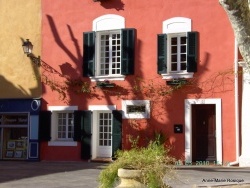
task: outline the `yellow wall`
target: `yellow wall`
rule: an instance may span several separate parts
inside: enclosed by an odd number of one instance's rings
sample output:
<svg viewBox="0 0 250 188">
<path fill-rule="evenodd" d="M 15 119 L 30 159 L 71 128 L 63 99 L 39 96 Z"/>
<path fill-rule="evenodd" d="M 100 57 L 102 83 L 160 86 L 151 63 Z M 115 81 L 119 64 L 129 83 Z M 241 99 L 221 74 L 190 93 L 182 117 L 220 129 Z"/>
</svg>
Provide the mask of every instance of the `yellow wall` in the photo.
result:
<svg viewBox="0 0 250 188">
<path fill-rule="evenodd" d="M 40 74 L 38 67 L 33 65 L 29 58 L 23 53 L 22 46 L 22 40 L 30 39 L 34 46 L 33 49 L 33 55 L 41 55 L 41 0 L 0 0 L 0 98 L 36 98 L 41 96 L 41 84 L 38 78 Z"/>
</svg>

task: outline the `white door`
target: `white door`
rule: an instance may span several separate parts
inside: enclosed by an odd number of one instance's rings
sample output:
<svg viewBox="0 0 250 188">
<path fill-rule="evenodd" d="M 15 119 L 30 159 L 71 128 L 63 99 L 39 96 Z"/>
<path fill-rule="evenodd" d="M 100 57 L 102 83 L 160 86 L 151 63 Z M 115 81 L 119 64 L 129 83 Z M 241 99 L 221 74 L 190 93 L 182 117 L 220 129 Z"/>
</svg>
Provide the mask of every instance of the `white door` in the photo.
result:
<svg viewBox="0 0 250 188">
<path fill-rule="evenodd" d="M 98 130 L 98 142 L 97 157 L 111 157 L 112 155 L 112 113 L 110 112 L 99 112 L 98 115 L 98 126 L 97 124 Z"/>
</svg>

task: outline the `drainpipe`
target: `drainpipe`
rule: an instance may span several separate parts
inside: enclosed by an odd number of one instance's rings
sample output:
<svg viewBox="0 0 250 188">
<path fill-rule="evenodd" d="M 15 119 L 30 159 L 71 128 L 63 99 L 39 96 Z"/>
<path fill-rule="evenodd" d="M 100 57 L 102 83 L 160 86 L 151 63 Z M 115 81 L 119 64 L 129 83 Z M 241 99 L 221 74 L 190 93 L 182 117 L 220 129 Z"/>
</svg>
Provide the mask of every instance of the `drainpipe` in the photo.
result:
<svg viewBox="0 0 250 188">
<path fill-rule="evenodd" d="M 238 45 L 236 39 L 235 40 L 234 59 L 234 67 L 235 85 L 235 134 L 236 138 L 235 142 L 236 148 L 236 161 L 232 162 L 229 163 L 228 166 L 238 165 L 239 163 L 239 101 L 238 94 L 239 96 L 238 85 Z"/>
</svg>

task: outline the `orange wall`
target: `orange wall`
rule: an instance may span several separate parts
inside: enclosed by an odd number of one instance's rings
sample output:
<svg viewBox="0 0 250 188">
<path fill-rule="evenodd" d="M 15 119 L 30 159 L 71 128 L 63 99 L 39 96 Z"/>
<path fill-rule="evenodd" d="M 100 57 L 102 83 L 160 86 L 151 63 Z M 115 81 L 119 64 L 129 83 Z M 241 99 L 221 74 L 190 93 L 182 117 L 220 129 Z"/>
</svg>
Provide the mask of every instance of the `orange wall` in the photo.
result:
<svg viewBox="0 0 250 188">
<path fill-rule="evenodd" d="M 140 135 L 150 134 L 155 129 L 164 131 L 170 138 L 173 148 L 172 153 L 179 158 L 184 156 L 185 134 L 173 134 L 173 124 L 185 124 L 184 119 L 184 99 L 191 98 L 222 98 L 223 160 L 227 161 L 231 161 L 235 160 L 234 107 L 234 86 L 233 74 L 228 70 L 233 68 L 234 50 L 234 36 L 228 20 L 224 11 L 217 1 L 184 0 L 172 1 L 161 0 L 147 1 L 117 0 L 107 0 L 101 3 L 90 0 L 73 0 L 69 1 L 63 0 L 42 0 L 42 42 L 42 59 L 54 69 L 63 75 L 75 78 L 82 78 L 83 32 L 92 31 L 92 21 L 96 18 L 105 14 L 116 14 L 125 17 L 125 24 L 127 28 L 137 28 L 135 75 L 147 82 L 152 79 L 154 84 L 161 84 L 165 86 L 165 82 L 157 73 L 157 34 L 162 33 L 162 22 L 172 17 L 186 17 L 192 19 L 192 30 L 199 32 L 199 56 L 198 71 L 195 75 L 196 81 L 192 87 L 186 87 L 170 95 L 164 101 L 160 101 L 155 100 L 156 104 L 151 117 L 150 124 L 141 121 L 140 128 L 130 125 L 129 120 L 124 120 L 124 135 L 133 132 Z M 117 105 L 117 109 L 121 109 L 121 98 L 103 92 L 97 89 L 98 98 L 94 97 L 90 98 L 84 94 L 78 95 L 70 92 L 65 100 L 60 99 L 59 95 L 56 91 L 52 91 L 48 85 L 44 85 L 43 88 L 44 109 L 51 105 L 78 105 L 80 110 L 88 110 L 88 105 L 101 104 Z M 116 81 L 121 87 L 128 88 L 134 84 L 135 76 L 128 76 L 125 81 Z M 144 99 L 149 98 L 140 93 L 133 95 L 121 96 L 127 99 Z M 50 77 L 55 81 L 60 81 L 61 77 L 50 73 L 43 73 Z M 124 136 L 123 141 L 125 147 L 129 147 L 127 138 Z M 86 81 L 90 80 L 86 78 L 82 79 Z"/>
<path fill-rule="evenodd" d="M 41 55 L 41 0 L 28 0 L 22 3 L 18 0 L 0 0 L 0 21 L 1 25 L 0 34 L 0 39 L 1 43 L 0 48 L 0 98 L 4 99 L 7 98 L 37 98 L 41 97 L 41 88 L 40 75 L 39 68 L 32 63 L 28 57 L 24 53 L 22 47 L 23 40 L 30 39 L 34 46 L 33 55 Z"/>
</svg>

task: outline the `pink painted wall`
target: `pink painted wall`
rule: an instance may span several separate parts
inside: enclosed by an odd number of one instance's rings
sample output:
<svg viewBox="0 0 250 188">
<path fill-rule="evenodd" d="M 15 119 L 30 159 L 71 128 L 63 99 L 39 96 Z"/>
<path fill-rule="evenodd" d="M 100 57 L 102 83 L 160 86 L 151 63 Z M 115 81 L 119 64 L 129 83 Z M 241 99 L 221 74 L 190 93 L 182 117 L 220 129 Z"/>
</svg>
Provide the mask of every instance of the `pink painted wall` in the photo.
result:
<svg viewBox="0 0 250 188">
<path fill-rule="evenodd" d="M 54 69 L 66 76 L 74 78 L 82 78 L 83 34 L 85 32 L 92 30 L 92 21 L 98 17 L 107 14 L 116 14 L 125 17 L 125 24 L 127 28 L 136 28 L 137 32 L 135 74 L 135 76 L 127 76 L 125 81 L 116 81 L 120 86 L 127 87 L 133 84 L 136 76 L 148 80 L 152 80 L 156 83 L 165 83 L 157 73 L 157 34 L 162 33 L 162 22 L 172 17 L 186 17 L 192 19 L 192 31 L 199 31 L 199 56 L 198 71 L 195 75 L 196 81 L 196 86 L 191 87 L 186 87 L 170 95 L 164 103 L 160 102 L 161 109 L 158 109 L 159 105 L 155 105 L 153 114 L 157 114 L 162 113 L 162 115 L 154 116 L 150 121 L 150 126 L 145 126 L 145 122 L 141 122 L 139 130 L 136 127 L 130 126 L 128 120 L 124 120 L 123 140 L 124 148 L 130 148 L 126 135 L 131 132 L 142 135 L 151 135 L 154 129 L 161 130 L 168 135 L 173 148 L 172 154 L 178 158 L 183 157 L 185 144 L 185 134 L 173 134 L 173 124 L 185 124 L 184 119 L 184 99 L 191 98 L 222 98 L 223 158 L 224 161 L 231 161 L 235 160 L 235 130 L 234 123 L 235 119 L 234 110 L 234 82 L 232 73 L 227 74 L 226 71 L 233 68 L 234 52 L 234 36 L 228 20 L 224 11 L 217 1 L 186 0 L 170 1 L 163 0 L 145 1 L 119 0 L 107 0 L 101 3 L 90 0 L 42 0 L 42 59 Z M 68 101 L 61 100 L 58 93 L 46 85 L 43 85 L 43 109 L 46 110 L 47 106 L 60 105 L 78 105 L 80 110 L 88 110 L 88 105 L 101 104 L 117 105 L 117 109 L 121 110 L 121 100 L 115 96 L 108 95 L 98 90 L 97 91 L 101 98 L 87 98 L 86 94 L 77 95 L 72 92 L 68 95 Z M 69 156 L 54 158 L 46 155 L 51 155 L 54 148 L 50 149 L 45 143 L 42 147 L 42 159 L 54 160 L 58 159 L 63 160 L 70 160 Z M 60 77 L 48 72 L 43 73 L 56 81 L 60 81 Z M 139 94 L 135 96 L 128 99 L 144 99 L 148 97 Z M 69 148 L 56 148 L 58 153 Z M 77 157 L 71 155 L 73 160 L 77 160 Z M 76 148 L 75 155 L 80 148 Z M 88 81 L 87 77 L 82 79 Z"/>
</svg>

